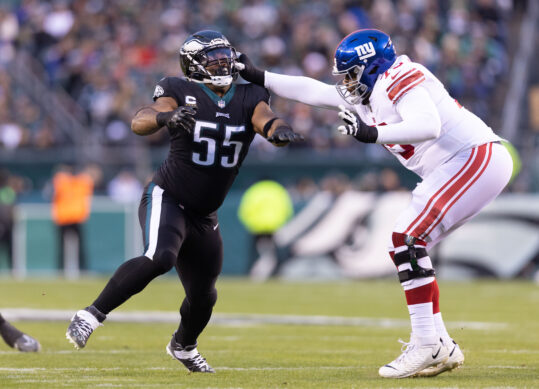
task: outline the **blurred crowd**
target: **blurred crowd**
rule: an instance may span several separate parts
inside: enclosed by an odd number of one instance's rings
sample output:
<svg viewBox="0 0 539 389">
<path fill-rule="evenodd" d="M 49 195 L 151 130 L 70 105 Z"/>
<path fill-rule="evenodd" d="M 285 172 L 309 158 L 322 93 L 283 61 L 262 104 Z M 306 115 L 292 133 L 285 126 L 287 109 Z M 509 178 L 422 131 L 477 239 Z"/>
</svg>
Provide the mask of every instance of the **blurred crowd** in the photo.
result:
<svg viewBox="0 0 539 389">
<path fill-rule="evenodd" d="M 53 90 L 63 89 L 83 109 L 87 129 L 105 144 L 127 144 L 140 141 L 130 134 L 129 123 L 135 110 L 150 103 L 155 84 L 162 76 L 179 75 L 178 49 L 188 34 L 210 27 L 222 31 L 239 51 L 246 52 L 259 66 L 279 72 L 308 75 L 330 83 L 336 82 L 331 73 L 333 52 L 342 37 L 359 28 L 378 28 L 391 34 L 398 51 L 425 65 L 440 77 L 454 97 L 493 125 L 500 111 L 500 87 L 509 68 L 508 38 L 511 18 L 519 7 L 519 0 L 438 0 L 371 0 L 359 1 L 337 0 L 199 0 L 118 0 L 111 2 L 103 0 L 3 0 L 0 6 L 0 146 L 7 149 L 23 147 L 48 148 L 67 142 L 56 130 L 51 115 L 17 88 L 7 71 L 7 66 L 21 51 L 30 55 L 33 68 L 42 69 L 41 80 Z M 274 98 L 272 104 L 275 112 L 290 122 L 297 131 L 306 133 L 308 140 L 302 147 L 321 151 L 337 148 L 367 147 L 336 133 L 337 114 Z M 150 145 L 165 145 L 167 140 L 166 132 L 161 132 L 143 140 Z M 263 152 L 272 151 L 260 138 L 252 147 Z"/>
</svg>

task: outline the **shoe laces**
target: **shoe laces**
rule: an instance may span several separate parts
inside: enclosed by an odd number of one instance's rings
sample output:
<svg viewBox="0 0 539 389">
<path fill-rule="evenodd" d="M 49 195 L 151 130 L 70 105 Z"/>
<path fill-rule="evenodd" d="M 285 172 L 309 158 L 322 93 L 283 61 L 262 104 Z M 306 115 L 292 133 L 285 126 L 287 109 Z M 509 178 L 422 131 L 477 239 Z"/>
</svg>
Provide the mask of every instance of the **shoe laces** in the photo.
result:
<svg viewBox="0 0 539 389">
<path fill-rule="evenodd" d="M 78 331 L 86 338 L 87 338 L 91 335 L 95 328 L 96 328 L 100 325 L 103 325 L 100 323 L 96 323 L 98 324 L 94 326 L 91 322 L 87 321 L 84 317 L 77 315 L 77 317 L 75 321 L 75 325 Z"/>
<path fill-rule="evenodd" d="M 401 339 L 398 339 L 399 343 L 400 343 L 402 344 L 401 349 L 402 353 L 396 360 L 396 362 L 400 362 L 404 359 L 406 358 L 407 354 L 411 352 L 415 347 L 415 344 L 412 342 L 406 342 Z"/>
<path fill-rule="evenodd" d="M 94 330 L 92 326 L 87 322 L 82 319 L 77 324 L 77 330 L 82 333 L 85 337 L 89 337 L 93 331 Z"/>
<path fill-rule="evenodd" d="M 206 360 L 202 357 L 200 353 L 197 353 L 194 357 L 190 359 L 191 364 L 196 367 L 199 368 L 207 368 L 208 365 Z"/>
</svg>

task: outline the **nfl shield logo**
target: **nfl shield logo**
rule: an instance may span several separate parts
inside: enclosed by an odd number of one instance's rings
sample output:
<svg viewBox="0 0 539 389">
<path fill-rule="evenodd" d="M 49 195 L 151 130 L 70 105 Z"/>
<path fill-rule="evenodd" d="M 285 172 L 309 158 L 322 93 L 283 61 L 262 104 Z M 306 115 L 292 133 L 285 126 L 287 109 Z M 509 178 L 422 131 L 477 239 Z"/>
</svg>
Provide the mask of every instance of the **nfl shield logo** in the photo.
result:
<svg viewBox="0 0 539 389">
<path fill-rule="evenodd" d="M 218 103 L 218 107 L 222 109 L 223 108 L 224 108 L 226 104 L 224 100 L 219 100 Z"/>
</svg>

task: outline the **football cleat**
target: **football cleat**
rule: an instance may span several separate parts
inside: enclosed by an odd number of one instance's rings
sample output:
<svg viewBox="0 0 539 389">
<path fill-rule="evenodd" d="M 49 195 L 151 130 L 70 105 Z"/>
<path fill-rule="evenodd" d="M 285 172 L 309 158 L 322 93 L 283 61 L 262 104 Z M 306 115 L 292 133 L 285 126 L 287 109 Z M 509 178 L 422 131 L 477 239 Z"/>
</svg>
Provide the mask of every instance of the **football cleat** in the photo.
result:
<svg viewBox="0 0 539 389">
<path fill-rule="evenodd" d="M 411 377 L 416 375 L 423 370 L 429 367 L 444 363 L 448 358 L 449 352 L 440 339 L 433 345 L 421 345 L 412 337 L 411 341 L 407 343 L 399 339 L 403 345 L 401 349 L 402 354 L 393 361 L 383 366 L 379 370 L 379 375 L 385 378 L 400 378 Z"/>
<path fill-rule="evenodd" d="M 19 330 L 8 322 L 4 321 L 0 328 L 0 334 L 4 340 L 9 346 L 14 348 L 22 352 L 36 352 L 40 350 L 41 346 L 39 342 L 35 339 Z"/>
<path fill-rule="evenodd" d="M 96 317 L 91 313 L 86 310 L 79 310 L 72 318 L 69 326 L 66 333 L 66 338 L 74 345 L 76 349 L 84 348 L 90 336 L 96 328 L 102 325 Z"/>
<path fill-rule="evenodd" d="M 39 342 L 34 338 L 26 334 L 24 334 L 16 340 L 15 343 L 14 347 L 18 350 L 22 352 L 37 352 L 41 350 L 41 346 Z"/>
<path fill-rule="evenodd" d="M 183 347 L 175 341 L 175 334 L 173 334 L 172 339 L 166 347 L 166 352 L 173 358 L 179 361 L 191 372 L 215 373 L 215 371 L 200 354 L 197 350 L 197 344 L 191 346 Z"/>
<path fill-rule="evenodd" d="M 446 371 L 450 371 L 459 368 L 463 364 L 464 360 L 464 356 L 458 344 L 452 340 L 449 345 L 444 341 L 444 346 L 448 349 L 449 353 L 448 359 L 444 362 L 434 366 L 429 367 L 421 371 L 416 375 L 419 377 L 430 377 L 435 376 L 442 373 Z"/>
</svg>

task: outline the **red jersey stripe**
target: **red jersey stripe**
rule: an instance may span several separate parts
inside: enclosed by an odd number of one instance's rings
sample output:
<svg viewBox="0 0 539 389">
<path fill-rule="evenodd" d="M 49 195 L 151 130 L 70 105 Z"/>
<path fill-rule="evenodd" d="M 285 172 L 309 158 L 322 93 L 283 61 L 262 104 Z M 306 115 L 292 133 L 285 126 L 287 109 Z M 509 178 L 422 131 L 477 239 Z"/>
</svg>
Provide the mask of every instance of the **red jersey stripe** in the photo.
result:
<svg viewBox="0 0 539 389">
<path fill-rule="evenodd" d="M 389 99 L 394 103 L 396 102 L 396 98 L 402 91 L 404 94 L 404 89 L 408 89 L 412 87 L 411 84 L 417 83 L 418 84 L 426 79 L 423 73 L 419 71 L 416 71 L 400 81 L 388 94 Z"/>
<path fill-rule="evenodd" d="M 386 90 L 386 92 L 389 92 L 394 86 L 411 73 L 417 71 L 417 69 L 412 69 L 403 74 L 390 85 Z"/>
<path fill-rule="evenodd" d="M 411 89 L 419 84 L 424 81 L 425 81 L 425 77 L 422 77 L 417 80 L 409 84 L 403 89 L 401 89 L 400 93 L 392 100 L 393 104 L 396 104 L 401 97 L 407 92 Z M 404 80 L 403 83 L 407 81 L 408 80 Z M 400 87 L 402 84 L 398 86 Z"/>
</svg>

